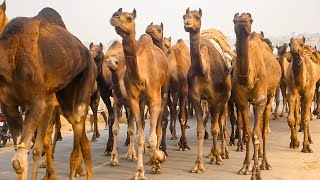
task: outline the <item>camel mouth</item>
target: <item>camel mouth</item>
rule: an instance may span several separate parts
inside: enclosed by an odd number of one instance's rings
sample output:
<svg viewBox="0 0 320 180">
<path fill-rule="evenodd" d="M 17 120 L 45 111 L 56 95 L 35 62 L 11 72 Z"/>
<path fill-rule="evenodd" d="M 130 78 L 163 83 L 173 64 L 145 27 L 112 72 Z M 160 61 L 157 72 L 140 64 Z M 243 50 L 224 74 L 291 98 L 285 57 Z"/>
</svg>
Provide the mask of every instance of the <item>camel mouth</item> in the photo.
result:
<svg viewBox="0 0 320 180">
<path fill-rule="evenodd" d="M 114 17 L 110 19 L 110 23 L 113 27 L 117 27 L 121 25 L 120 20 L 119 18 L 114 18 Z"/>
<path fill-rule="evenodd" d="M 187 28 L 192 28 L 193 26 L 193 24 L 184 24 L 184 27 Z"/>
<path fill-rule="evenodd" d="M 107 63 L 107 67 L 111 70 L 116 71 L 118 68 L 118 60 L 115 58 L 112 57 L 106 60 Z"/>
</svg>

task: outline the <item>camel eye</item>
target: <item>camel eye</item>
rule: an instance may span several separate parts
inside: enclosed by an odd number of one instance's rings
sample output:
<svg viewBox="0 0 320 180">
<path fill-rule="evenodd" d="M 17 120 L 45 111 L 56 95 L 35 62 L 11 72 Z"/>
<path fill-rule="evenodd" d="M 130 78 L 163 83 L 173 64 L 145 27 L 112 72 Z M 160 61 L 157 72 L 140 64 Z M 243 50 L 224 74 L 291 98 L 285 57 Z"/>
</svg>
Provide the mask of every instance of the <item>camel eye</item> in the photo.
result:
<svg viewBox="0 0 320 180">
<path fill-rule="evenodd" d="M 196 17 L 196 21 L 199 22 L 200 21 L 200 17 Z"/>
<path fill-rule="evenodd" d="M 127 19 L 128 22 L 131 22 L 132 21 L 132 17 L 130 16 L 128 16 Z"/>
<path fill-rule="evenodd" d="M 161 30 L 162 29 L 157 29 L 160 34 Z"/>
<path fill-rule="evenodd" d="M 184 14 L 183 19 L 186 19 L 186 15 L 185 16 Z"/>
</svg>

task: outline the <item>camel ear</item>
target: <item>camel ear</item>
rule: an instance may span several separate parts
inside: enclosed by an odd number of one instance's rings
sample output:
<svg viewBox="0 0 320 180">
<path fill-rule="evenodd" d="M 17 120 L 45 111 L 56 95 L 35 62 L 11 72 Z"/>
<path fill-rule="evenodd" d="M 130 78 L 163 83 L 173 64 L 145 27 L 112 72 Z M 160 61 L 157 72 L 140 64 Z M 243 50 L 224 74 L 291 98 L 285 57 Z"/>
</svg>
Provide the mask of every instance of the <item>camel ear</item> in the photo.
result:
<svg viewBox="0 0 320 180">
<path fill-rule="evenodd" d="M 237 21 L 235 19 L 239 17 L 239 13 L 236 13 L 234 16 L 233 22 L 235 23 Z"/>
<path fill-rule="evenodd" d="M 93 44 L 93 42 L 91 42 L 89 46 L 90 50 L 92 48 Z"/>
<path fill-rule="evenodd" d="M 122 12 L 122 8 L 120 8 L 119 7 L 118 12 Z"/>
<path fill-rule="evenodd" d="M 154 24 L 153 23 L 153 22 L 151 22 L 149 26 Z"/>
<path fill-rule="evenodd" d="M 102 51 L 103 49 L 103 45 L 100 41 L 100 47 Z"/>
<path fill-rule="evenodd" d="M 171 36 L 169 36 L 169 40 L 171 43 Z"/>
<path fill-rule="evenodd" d="M 203 9 L 199 8 L 199 14 L 201 18 L 202 16 L 202 10 Z"/>
<path fill-rule="evenodd" d="M 1 6 L 4 12 L 5 10 L 6 12 L 6 0 L 4 0 L 3 4 Z"/>
<path fill-rule="evenodd" d="M 161 21 L 161 26 L 160 24 L 162 31 L 164 28 L 163 23 Z"/>
<path fill-rule="evenodd" d="M 303 43 L 305 43 L 305 37 L 303 35 L 302 41 L 303 39 Z"/>
<path fill-rule="evenodd" d="M 262 31 L 260 31 L 260 33 L 264 39 L 264 32 Z"/>
<path fill-rule="evenodd" d="M 250 21 L 252 24 L 253 20 L 251 14 L 252 13 L 247 13 L 247 14 L 250 18 Z"/>
<path fill-rule="evenodd" d="M 190 7 L 186 10 L 186 14 L 190 13 L 189 12 Z"/>
<path fill-rule="evenodd" d="M 135 7 L 132 13 L 134 17 L 135 19 L 137 15 L 136 14 L 136 10 Z"/>
<path fill-rule="evenodd" d="M 277 46 L 275 47 L 278 49 L 281 47 Z"/>
</svg>

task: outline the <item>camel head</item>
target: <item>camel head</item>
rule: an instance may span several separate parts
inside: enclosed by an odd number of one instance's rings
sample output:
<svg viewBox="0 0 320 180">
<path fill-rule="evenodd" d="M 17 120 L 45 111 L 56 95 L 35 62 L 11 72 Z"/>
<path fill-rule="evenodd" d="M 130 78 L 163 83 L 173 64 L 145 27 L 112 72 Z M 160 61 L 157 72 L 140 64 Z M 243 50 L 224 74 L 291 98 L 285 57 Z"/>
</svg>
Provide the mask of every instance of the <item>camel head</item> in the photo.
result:
<svg viewBox="0 0 320 180">
<path fill-rule="evenodd" d="M 186 32 L 195 32 L 200 31 L 201 25 L 202 10 L 200 8 L 197 12 L 197 10 L 190 11 L 189 8 L 186 10 L 186 14 L 183 16 L 184 22 L 184 27 Z"/>
<path fill-rule="evenodd" d="M 118 41 L 114 41 L 112 45 L 111 45 L 106 53 L 105 60 L 108 68 L 113 72 L 118 70 L 119 69 L 123 69 L 125 65 L 123 50 L 123 48 L 120 42 Z"/>
<path fill-rule="evenodd" d="M 299 55 L 302 55 L 304 51 L 305 42 L 305 38 L 304 37 L 302 38 L 296 38 L 292 37 L 290 40 L 289 47 L 290 45 L 290 52 L 292 56 L 297 58 L 301 56 Z"/>
<path fill-rule="evenodd" d="M 253 21 L 250 13 L 242 13 L 240 16 L 239 13 L 236 13 L 234 16 L 234 21 L 233 19 L 234 25 L 234 29 L 237 36 L 243 36 L 241 35 L 249 36 L 251 31 L 251 26 Z"/>
<path fill-rule="evenodd" d="M 98 44 L 94 44 L 93 41 L 89 46 L 90 50 L 90 54 L 91 56 L 94 60 L 96 65 L 97 65 L 98 69 L 98 73 L 100 74 L 102 65 L 102 62 L 104 58 L 103 47 L 102 43 Z"/>
<path fill-rule="evenodd" d="M 279 58 L 283 57 L 285 54 L 287 50 L 288 46 L 288 45 L 289 44 L 285 43 L 281 46 L 276 46 L 278 53 L 277 53 Z"/>
<path fill-rule="evenodd" d="M 164 39 L 163 40 L 166 47 L 167 48 L 169 49 L 171 46 L 171 37 L 166 38 L 168 37 L 164 37 Z"/>
<path fill-rule="evenodd" d="M 149 25 L 148 25 L 145 31 L 145 33 L 149 34 L 152 38 L 153 41 L 160 42 L 162 39 L 163 41 L 163 23 L 160 24 L 162 25 L 154 25 L 153 22 Z"/>
<path fill-rule="evenodd" d="M 136 10 L 134 9 L 132 13 L 126 12 L 122 12 L 122 8 L 121 8 L 113 14 L 110 20 L 111 25 L 114 27 L 118 35 L 119 35 L 122 37 L 126 37 L 130 35 L 131 33 L 135 31 L 135 21 L 134 21 L 136 17 Z"/>
</svg>

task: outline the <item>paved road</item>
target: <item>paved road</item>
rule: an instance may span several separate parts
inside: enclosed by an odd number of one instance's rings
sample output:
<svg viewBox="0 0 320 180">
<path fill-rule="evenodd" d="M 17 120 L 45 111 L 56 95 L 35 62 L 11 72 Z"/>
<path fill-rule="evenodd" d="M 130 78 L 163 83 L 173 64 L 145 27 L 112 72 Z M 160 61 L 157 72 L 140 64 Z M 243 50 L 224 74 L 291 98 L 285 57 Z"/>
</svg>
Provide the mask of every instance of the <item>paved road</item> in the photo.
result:
<svg viewBox="0 0 320 180">
<path fill-rule="evenodd" d="M 271 121 L 271 131 L 267 145 L 269 161 L 273 169 L 269 171 L 262 171 L 262 177 L 266 180 L 290 180 L 313 179 L 320 179 L 320 120 L 314 120 L 310 122 L 312 136 L 314 143 L 311 147 L 315 153 L 307 154 L 301 153 L 301 147 L 298 149 L 289 149 L 289 128 L 285 118 L 281 118 L 280 121 Z M 229 147 L 231 158 L 224 161 L 224 165 L 213 165 L 209 164 L 209 159 L 205 158 L 205 166 L 207 170 L 204 174 L 192 174 L 188 171 L 193 167 L 197 153 L 196 123 L 194 119 L 190 119 L 188 124 L 192 127 L 187 131 L 188 142 L 191 148 L 191 151 L 182 152 L 178 151 L 176 146 L 177 140 L 172 141 L 168 139 L 168 152 L 169 156 L 166 161 L 162 164 L 162 174 L 153 174 L 151 170 L 151 166 L 145 165 L 147 179 L 209 179 L 232 179 L 247 180 L 251 176 L 238 175 L 237 172 L 242 166 L 245 154 L 244 152 L 237 152 L 235 147 Z M 119 146 L 119 165 L 115 167 L 108 166 L 110 157 L 103 154 L 105 147 L 107 131 L 101 129 L 102 135 L 97 142 L 91 144 L 92 151 L 93 175 L 94 179 L 128 179 L 132 177 L 134 172 L 136 163 L 128 161 L 120 157 L 126 154 L 127 147 Z M 69 169 L 69 160 L 72 147 L 72 133 L 64 134 L 63 141 L 58 142 L 54 162 L 55 160 L 56 173 L 59 179 L 68 179 Z M 16 178 L 10 162 L 14 152 L 13 148 L 10 145 L 0 150 L 0 179 L 12 180 Z M 120 145 L 124 144 L 126 132 L 126 125 L 121 125 L 120 141 Z M 204 154 L 208 154 L 212 144 L 212 139 L 205 141 Z M 39 169 L 39 179 L 45 175 L 45 169 Z M 150 153 L 144 155 L 144 163 L 149 159 Z M 32 167 L 31 155 L 29 155 L 29 167 Z M 299 139 L 302 143 L 302 133 L 299 133 Z M 78 179 L 86 179 L 86 177 L 82 177 Z M 169 139 L 169 135 L 166 137 Z"/>
</svg>

